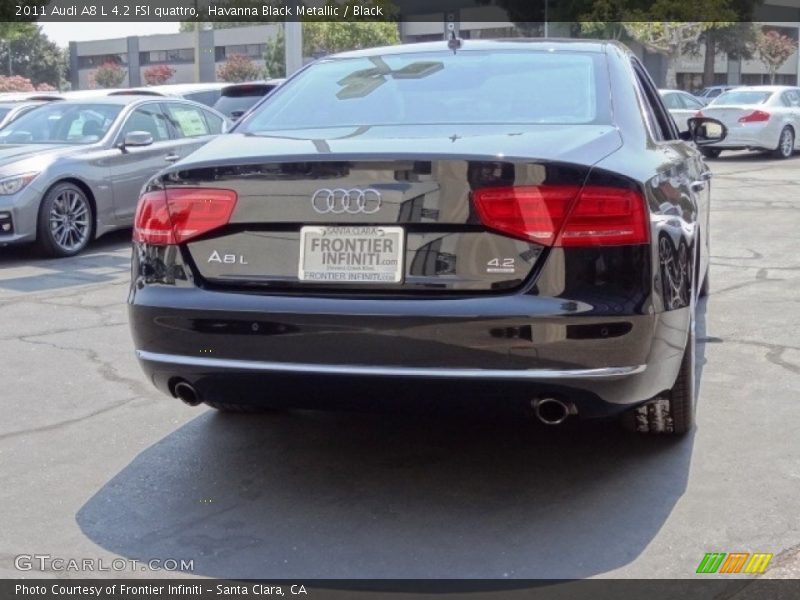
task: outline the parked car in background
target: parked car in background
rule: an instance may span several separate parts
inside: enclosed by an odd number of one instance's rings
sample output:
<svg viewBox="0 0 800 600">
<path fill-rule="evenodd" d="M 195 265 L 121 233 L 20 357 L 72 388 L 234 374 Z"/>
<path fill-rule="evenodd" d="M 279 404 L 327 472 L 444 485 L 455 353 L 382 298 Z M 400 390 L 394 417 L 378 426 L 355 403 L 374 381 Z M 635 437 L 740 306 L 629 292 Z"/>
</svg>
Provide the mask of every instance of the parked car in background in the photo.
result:
<svg viewBox="0 0 800 600">
<path fill-rule="evenodd" d="M 43 104 L 59 99 L 58 97 L 32 95 L 21 99 L 15 100 L 8 98 L 0 98 L 0 130 L 4 127 L 30 111 Z"/>
<path fill-rule="evenodd" d="M 220 97 L 213 107 L 233 121 L 238 120 L 260 100 L 286 80 L 283 79 L 273 79 L 265 81 L 248 82 L 229 85 L 222 89 Z"/>
<path fill-rule="evenodd" d="M 800 134 L 800 88 L 788 86 L 752 86 L 738 88 L 726 92 L 718 97 L 700 111 L 701 115 L 717 119 L 726 125 L 729 134 L 723 141 L 702 148 L 703 153 L 709 157 L 718 157 L 722 150 L 751 150 L 767 152 L 778 158 L 786 159 L 790 157 L 798 147 L 798 134 Z"/>
<path fill-rule="evenodd" d="M 170 84 L 140 87 L 118 90 L 113 90 L 109 95 L 123 95 L 140 94 L 176 97 L 201 103 L 212 108 L 221 95 L 221 90 L 230 84 L 216 82 L 214 83 L 178 84 Z"/>
<path fill-rule="evenodd" d="M 695 95 L 705 104 L 707 104 L 723 93 L 732 89 L 735 89 L 741 86 L 733 85 L 718 85 L 714 86 L 705 87 Z"/>
<path fill-rule="evenodd" d="M 460 40 L 366 49 L 323 58 L 292 77 L 225 134 L 153 178 L 143 190 L 136 216 L 129 318 L 137 355 L 148 379 L 165 393 L 192 405 L 204 402 L 222 411 L 247 412 L 273 407 L 333 408 L 355 397 L 368 404 L 421 395 L 528 406 L 549 426 L 569 419 L 621 415 L 640 432 L 684 434 L 692 427 L 695 409 L 695 299 L 707 289 L 710 173 L 697 149 L 710 127 L 724 138 L 724 126 L 711 119 L 696 118 L 689 133 L 679 133 L 643 64 L 622 44 L 606 41 L 519 40 Z"/>
<path fill-rule="evenodd" d="M 91 239 L 113 230 L 131 225 L 140 189 L 147 180 L 162 168 L 187 156 L 218 134 L 227 130 L 228 123 L 223 115 L 204 105 L 176 98 L 124 95 L 59 101 L 40 106 L 0 130 L 0 245 L 35 241 L 50 256 L 69 256 L 80 252 Z"/>
<path fill-rule="evenodd" d="M 704 104 L 698 98 L 687 92 L 679 90 L 658 90 L 661 96 L 664 104 L 675 121 L 680 131 L 684 131 L 688 130 L 688 119 L 695 117 L 698 111 L 703 108 Z"/>
</svg>

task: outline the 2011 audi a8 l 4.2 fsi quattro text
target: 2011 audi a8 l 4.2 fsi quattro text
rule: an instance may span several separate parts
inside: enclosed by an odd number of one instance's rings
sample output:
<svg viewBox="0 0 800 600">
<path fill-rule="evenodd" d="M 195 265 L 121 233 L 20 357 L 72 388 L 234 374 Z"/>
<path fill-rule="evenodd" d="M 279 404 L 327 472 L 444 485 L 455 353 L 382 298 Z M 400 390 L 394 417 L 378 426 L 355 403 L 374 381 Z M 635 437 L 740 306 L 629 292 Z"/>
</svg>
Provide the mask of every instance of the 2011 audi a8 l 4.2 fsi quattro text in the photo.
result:
<svg viewBox="0 0 800 600">
<path fill-rule="evenodd" d="M 160 173 L 143 190 L 135 220 L 130 319 L 139 361 L 157 388 L 192 405 L 203 402 L 222 410 L 244 412 L 277 407 L 335 407 L 357 398 L 376 402 L 398 390 L 498 403 L 525 401 L 546 423 L 559 423 L 569 416 L 596 417 L 627 414 L 625 421 L 642 431 L 683 433 L 691 427 L 694 413 L 694 302 L 704 288 L 708 266 L 709 173 L 696 146 L 725 136 L 725 127 L 711 119 L 692 119 L 690 132 L 679 132 L 642 65 L 623 45 L 601 41 L 452 41 L 349 52 L 325 58 L 298 72 L 227 134 Z"/>
</svg>

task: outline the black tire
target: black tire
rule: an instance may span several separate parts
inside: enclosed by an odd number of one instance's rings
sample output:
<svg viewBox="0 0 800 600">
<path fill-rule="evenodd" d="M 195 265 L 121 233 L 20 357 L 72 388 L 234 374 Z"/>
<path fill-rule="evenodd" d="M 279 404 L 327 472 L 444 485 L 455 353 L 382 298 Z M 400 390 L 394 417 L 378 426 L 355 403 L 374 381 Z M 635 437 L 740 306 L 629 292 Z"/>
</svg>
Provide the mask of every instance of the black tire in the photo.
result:
<svg viewBox="0 0 800 600">
<path fill-rule="evenodd" d="M 703 156 L 707 158 L 718 158 L 723 150 L 715 148 L 700 148 L 700 151 Z"/>
<path fill-rule="evenodd" d="M 626 429 L 640 433 L 652 435 L 684 435 L 693 428 L 696 408 L 695 385 L 695 338 L 692 326 L 690 332 L 677 378 L 672 388 L 658 397 L 642 405 L 623 414 L 622 423 Z"/>
<path fill-rule="evenodd" d="M 793 155 L 794 151 L 795 135 L 793 129 L 787 126 L 782 129 L 777 146 L 772 152 L 773 156 L 780 159 L 788 159 Z"/>
<path fill-rule="evenodd" d="M 94 213 L 91 202 L 84 191 L 76 185 L 69 183 L 60 183 L 53 186 L 45 195 L 40 206 L 37 225 L 37 245 L 44 254 L 51 257 L 64 257 L 73 256 L 81 252 L 92 239 L 94 231 Z"/>
<path fill-rule="evenodd" d="M 278 409 L 263 406 L 246 404 L 230 403 L 209 401 L 205 401 L 205 404 L 214 409 L 224 413 L 241 414 L 258 414 L 283 412 Z"/>
</svg>

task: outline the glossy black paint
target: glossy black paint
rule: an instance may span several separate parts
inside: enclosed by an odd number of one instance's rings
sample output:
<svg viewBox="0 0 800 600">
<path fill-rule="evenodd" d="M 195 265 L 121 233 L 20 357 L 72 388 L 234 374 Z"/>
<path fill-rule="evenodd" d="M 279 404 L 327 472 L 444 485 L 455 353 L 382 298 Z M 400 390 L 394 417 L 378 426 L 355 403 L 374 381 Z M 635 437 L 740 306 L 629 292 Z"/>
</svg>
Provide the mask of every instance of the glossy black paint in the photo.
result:
<svg viewBox="0 0 800 600">
<path fill-rule="evenodd" d="M 582 416 L 607 415 L 648 400 L 673 385 L 686 342 L 695 293 L 708 266 L 708 184 L 701 155 L 672 129 L 659 135 L 643 116 L 648 100 L 636 83 L 635 60 L 623 46 L 580 43 L 581 50 L 606 53 L 614 126 L 432 126 L 331 130 L 324 140 L 300 131 L 277 138 L 230 133 L 151 180 L 150 189 L 181 185 L 236 189 L 240 199 L 230 225 L 178 248 L 135 245 L 130 303 L 131 325 L 136 349 L 158 354 L 267 362 L 487 370 L 485 382 L 448 380 L 446 385 L 502 399 L 552 394 L 575 401 Z M 595 248 L 547 248 L 487 231 L 476 219 L 470 203 L 471 192 L 487 185 L 534 185 L 538 182 L 630 186 L 644 196 L 650 213 L 650 244 Z M 408 234 L 404 281 L 398 285 L 358 286 L 306 284 L 297 280 L 298 228 L 307 223 L 332 223 L 309 209 L 310 194 L 333 183 L 348 188 L 377 187 L 386 193 L 388 207 L 378 224 L 403 224 Z M 321 407 L 346 403 L 346 388 L 358 394 L 369 383 L 388 389 L 413 385 L 429 392 L 444 384 L 425 379 L 255 373 L 240 369 L 182 365 L 141 360 L 144 370 L 166 394 L 180 378 L 217 400 Z M 493 381 L 492 369 L 596 369 L 645 365 L 643 372 L 612 379 L 537 380 Z M 576 47 L 567 42 L 466 42 L 465 52 L 471 45 L 566 50 Z M 514 273 L 489 275 L 481 268 L 496 251 L 516 258 Z M 213 251 L 244 257 L 247 264 L 220 265 L 207 260 Z M 377 222 L 355 214 L 346 223 Z M 268 98 L 255 110 L 269 110 Z"/>
</svg>

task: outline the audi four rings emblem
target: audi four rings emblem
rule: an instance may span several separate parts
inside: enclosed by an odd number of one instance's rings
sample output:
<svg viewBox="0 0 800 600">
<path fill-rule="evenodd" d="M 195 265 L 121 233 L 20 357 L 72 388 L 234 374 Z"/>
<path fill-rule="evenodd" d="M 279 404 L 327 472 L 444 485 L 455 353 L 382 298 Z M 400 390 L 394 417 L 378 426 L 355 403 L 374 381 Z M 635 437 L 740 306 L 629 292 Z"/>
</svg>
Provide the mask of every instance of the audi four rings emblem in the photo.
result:
<svg viewBox="0 0 800 600">
<path fill-rule="evenodd" d="M 343 189 L 339 188 L 333 189 L 324 188 L 316 191 L 311 198 L 311 203 L 314 211 L 320 214 L 375 214 L 381 209 L 381 193 L 373 188 L 362 189 Z"/>
</svg>

